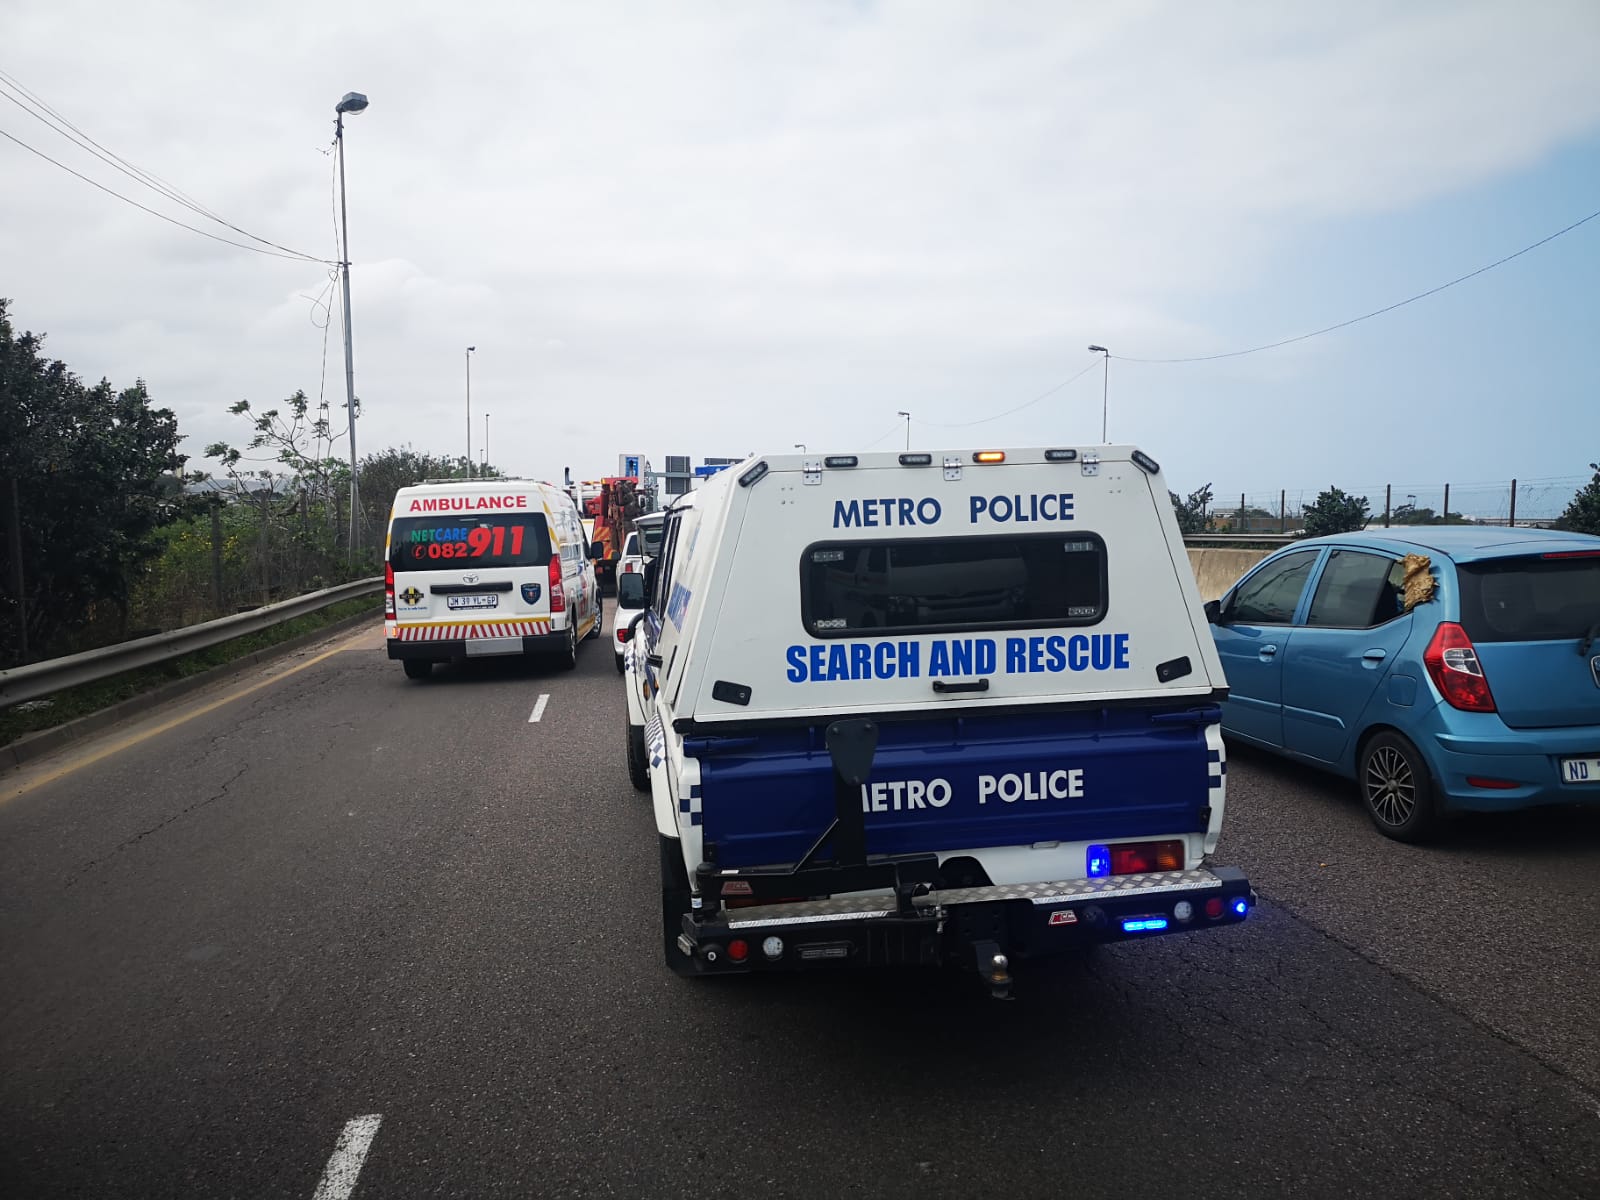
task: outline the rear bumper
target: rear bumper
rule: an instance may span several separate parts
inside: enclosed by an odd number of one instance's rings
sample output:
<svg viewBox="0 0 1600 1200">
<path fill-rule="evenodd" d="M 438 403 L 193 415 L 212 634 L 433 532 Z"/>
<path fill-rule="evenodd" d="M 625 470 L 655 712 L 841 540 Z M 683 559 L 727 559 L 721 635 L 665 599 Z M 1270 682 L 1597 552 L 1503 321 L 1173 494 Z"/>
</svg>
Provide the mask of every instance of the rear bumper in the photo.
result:
<svg viewBox="0 0 1600 1200">
<path fill-rule="evenodd" d="M 1546 805 L 1600 804 L 1600 782 L 1565 783 L 1561 775 L 1562 758 L 1600 758 L 1600 726 L 1531 730 L 1511 730 L 1490 714 L 1484 714 L 1487 720 L 1473 720 L 1486 728 L 1469 732 L 1453 731 L 1436 733 L 1428 750 L 1435 781 L 1446 808 L 1476 811 L 1509 811 Z M 1507 786 L 1485 787 L 1468 780 L 1492 781 Z"/>
<path fill-rule="evenodd" d="M 564 653 L 568 643 L 568 633 L 563 630 L 550 634 L 507 638 L 461 639 L 446 641 L 416 642 L 387 639 L 387 657 L 393 660 L 417 660 L 433 662 L 447 662 L 469 657 L 486 657 L 520 655 L 539 655 Z"/>
<path fill-rule="evenodd" d="M 1225 867 L 1092 880 L 943 889 L 901 900 L 892 895 L 856 896 L 685 913 L 678 944 L 701 974 L 848 966 L 909 965 L 971 965 L 974 946 L 992 944 L 1014 958 L 1040 958 L 1086 945 L 1201 930 L 1243 921 L 1257 900 L 1247 878 L 1237 869 Z M 737 959 L 735 941 L 744 942 L 744 956 Z"/>
</svg>

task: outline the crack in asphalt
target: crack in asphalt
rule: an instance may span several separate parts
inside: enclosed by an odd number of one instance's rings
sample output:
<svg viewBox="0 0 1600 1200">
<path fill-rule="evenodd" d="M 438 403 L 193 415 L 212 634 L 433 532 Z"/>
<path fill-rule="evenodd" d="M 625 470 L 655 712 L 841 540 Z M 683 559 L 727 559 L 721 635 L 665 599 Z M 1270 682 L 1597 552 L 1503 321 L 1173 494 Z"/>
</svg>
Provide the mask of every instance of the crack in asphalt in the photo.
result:
<svg viewBox="0 0 1600 1200">
<path fill-rule="evenodd" d="M 248 763 L 238 769 L 216 792 L 181 809 L 149 828 L 119 843 L 107 853 L 85 863 L 66 880 L 63 888 L 70 888 L 87 873 L 126 849 L 159 832 L 180 819 L 209 805 L 227 795 L 228 791 L 249 768 Z"/>
</svg>

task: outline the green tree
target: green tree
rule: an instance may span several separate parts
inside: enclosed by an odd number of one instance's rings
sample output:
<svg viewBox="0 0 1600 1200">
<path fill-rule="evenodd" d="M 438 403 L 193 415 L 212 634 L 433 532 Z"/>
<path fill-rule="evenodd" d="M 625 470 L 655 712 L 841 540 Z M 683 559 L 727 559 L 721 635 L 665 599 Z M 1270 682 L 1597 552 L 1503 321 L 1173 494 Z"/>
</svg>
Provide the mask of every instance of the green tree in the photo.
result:
<svg viewBox="0 0 1600 1200">
<path fill-rule="evenodd" d="M 1317 499 L 1303 509 L 1303 524 L 1308 536 L 1319 536 L 1359 530 L 1367 524 L 1370 514 L 1367 498 L 1353 496 L 1336 487 L 1331 487 L 1318 495 Z"/>
<path fill-rule="evenodd" d="M 1590 482 L 1578 491 L 1558 520 L 1557 527 L 1564 530 L 1600 535 L 1600 463 L 1590 463 L 1591 470 L 1595 472 Z"/>
<path fill-rule="evenodd" d="M 22 650 L 18 605 L 24 606 L 30 658 L 38 659 L 71 650 L 71 635 L 99 616 L 127 617 L 130 583 L 141 565 L 161 550 L 155 531 L 184 513 L 177 421 L 172 411 L 153 407 L 143 380 L 118 390 L 107 379 L 88 387 L 61 362 L 47 359 L 42 352 L 43 335 L 14 332 L 7 301 L 0 298 L 0 506 L 8 507 L 16 494 L 21 537 L 22 595 L 13 594 L 14 563 L 10 541 L 0 524 L 0 661 L 16 663 Z"/>
<path fill-rule="evenodd" d="M 1206 510 L 1213 498 L 1212 485 L 1208 483 L 1201 488 L 1190 493 L 1187 499 L 1180 499 L 1177 493 L 1169 491 L 1169 495 L 1181 533 L 1186 536 L 1204 531 L 1206 520 Z"/>
</svg>

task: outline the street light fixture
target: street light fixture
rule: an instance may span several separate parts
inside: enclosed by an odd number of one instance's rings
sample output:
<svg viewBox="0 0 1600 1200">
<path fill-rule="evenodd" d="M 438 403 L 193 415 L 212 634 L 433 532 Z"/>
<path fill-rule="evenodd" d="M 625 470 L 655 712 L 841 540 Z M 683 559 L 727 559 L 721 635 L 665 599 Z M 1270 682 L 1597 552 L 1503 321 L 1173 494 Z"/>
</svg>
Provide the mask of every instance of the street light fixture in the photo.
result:
<svg viewBox="0 0 1600 1200">
<path fill-rule="evenodd" d="M 466 451 L 466 467 L 468 480 L 473 477 L 473 470 L 471 452 L 471 416 L 470 393 L 470 372 L 471 356 L 475 351 L 475 346 L 467 346 L 466 351 L 466 430 L 467 434 Z"/>
<path fill-rule="evenodd" d="M 908 452 L 910 448 L 911 432 L 911 413 L 906 411 L 897 411 L 897 415 L 906 418 L 906 448 Z"/>
<path fill-rule="evenodd" d="M 1108 389 L 1110 351 L 1107 348 L 1099 345 L 1089 345 L 1088 350 L 1093 353 L 1102 353 L 1105 357 L 1105 366 L 1103 380 L 1102 436 L 1101 441 L 1104 445 L 1107 441 Z"/>
<path fill-rule="evenodd" d="M 802 443 L 795 443 L 794 448 L 804 453 L 806 452 L 806 444 Z"/>
<path fill-rule="evenodd" d="M 340 214 L 342 233 L 342 276 L 344 344 L 351 473 L 350 501 L 349 560 L 353 567 L 355 561 L 360 527 L 357 469 L 356 404 L 354 389 L 348 233 L 343 132 L 344 115 L 358 115 L 368 107 L 368 97 L 358 92 L 347 92 L 336 106 L 336 147 L 338 155 L 340 191 Z"/>
</svg>

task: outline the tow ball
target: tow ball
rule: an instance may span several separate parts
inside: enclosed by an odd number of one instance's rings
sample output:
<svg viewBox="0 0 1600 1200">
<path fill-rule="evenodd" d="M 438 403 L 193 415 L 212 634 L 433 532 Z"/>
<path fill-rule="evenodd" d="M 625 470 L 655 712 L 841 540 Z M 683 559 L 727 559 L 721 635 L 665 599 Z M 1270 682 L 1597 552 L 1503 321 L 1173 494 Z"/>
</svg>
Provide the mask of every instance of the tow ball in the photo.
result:
<svg viewBox="0 0 1600 1200">
<path fill-rule="evenodd" d="M 978 973 L 988 985 L 993 998 L 1001 1000 L 1011 999 L 1012 978 L 1007 957 L 1001 950 L 998 944 L 992 941 L 979 941 L 973 945 Z"/>
</svg>

